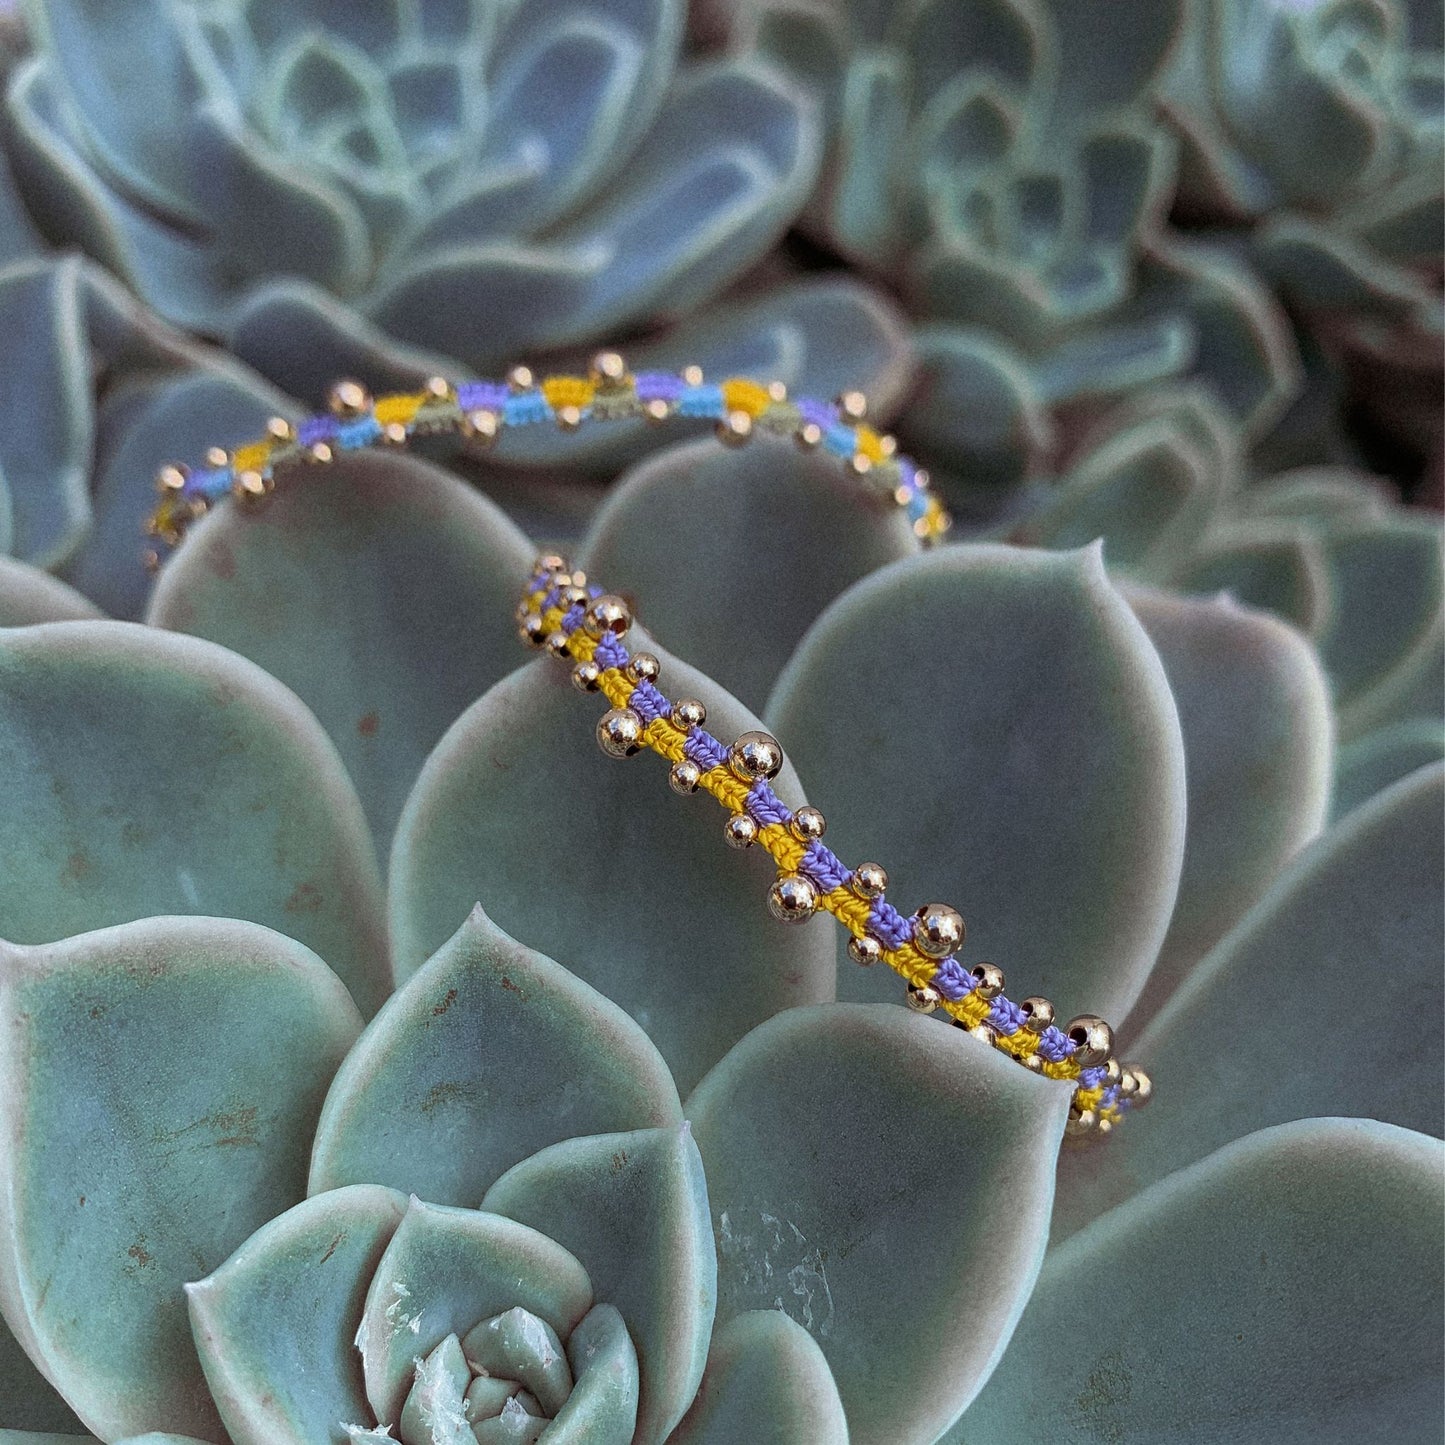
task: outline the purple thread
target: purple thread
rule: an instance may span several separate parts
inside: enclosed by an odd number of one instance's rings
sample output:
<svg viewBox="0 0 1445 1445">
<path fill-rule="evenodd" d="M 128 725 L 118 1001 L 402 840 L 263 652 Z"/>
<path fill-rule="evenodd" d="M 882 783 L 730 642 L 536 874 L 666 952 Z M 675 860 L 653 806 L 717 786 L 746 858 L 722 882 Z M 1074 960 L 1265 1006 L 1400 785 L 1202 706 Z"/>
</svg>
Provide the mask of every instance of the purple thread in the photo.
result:
<svg viewBox="0 0 1445 1445">
<path fill-rule="evenodd" d="M 727 750 L 720 741 L 701 728 L 693 728 L 683 743 L 684 756 L 706 772 L 726 762 Z"/>
<path fill-rule="evenodd" d="M 335 436 L 339 426 L 339 420 L 331 415 L 319 415 L 308 418 L 299 424 L 296 438 L 301 446 L 306 447 Z"/>
<path fill-rule="evenodd" d="M 955 958 L 949 958 L 940 963 L 933 974 L 930 982 L 946 1000 L 956 1001 L 972 990 L 973 981 Z"/>
<path fill-rule="evenodd" d="M 628 703 L 647 725 L 670 713 L 670 703 L 650 681 L 642 680 L 635 686 Z"/>
<path fill-rule="evenodd" d="M 777 796 L 765 780 L 759 779 L 752 786 L 745 801 L 745 810 L 760 825 L 771 824 L 786 824 L 793 815 Z"/>
<path fill-rule="evenodd" d="M 1120 1089 L 1118 1084 L 1106 1086 L 1097 1108 L 1103 1110 L 1120 1103 Z"/>
<path fill-rule="evenodd" d="M 636 394 L 641 401 L 662 400 L 669 402 L 675 401 L 683 389 L 684 384 L 680 378 L 672 374 L 660 372 L 639 372 L 634 377 Z"/>
<path fill-rule="evenodd" d="M 868 932 L 872 934 L 890 950 L 897 950 L 912 939 L 914 930 L 913 919 L 905 918 L 883 898 L 873 900 L 868 917 Z"/>
<path fill-rule="evenodd" d="M 846 884 L 850 875 L 849 871 L 831 850 L 819 841 L 813 840 L 806 844 L 803 856 L 798 866 L 798 871 L 822 891 L 829 892 Z"/>
<path fill-rule="evenodd" d="M 1023 1025 L 1025 1017 L 1022 1008 L 1000 994 L 992 1000 L 987 1022 L 999 1034 L 1006 1037 L 1014 1035 Z"/>
<path fill-rule="evenodd" d="M 585 615 L 585 608 L 579 603 L 569 608 L 561 620 L 561 630 L 570 635 L 580 626 Z"/>
<path fill-rule="evenodd" d="M 1081 1069 L 1078 1077 L 1079 1087 L 1087 1089 L 1097 1088 L 1104 1083 L 1107 1076 L 1106 1071 L 1102 1066 L 1092 1066 Z"/>
<path fill-rule="evenodd" d="M 805 396 L 796 399 L 797 408 L 805 423 L 811 423 L 825 430 L 837 423 L 838 415 L 836 408 L 830 404 Z"/>
<path fill-rule="evenodd" d="M 1055 1063 L 1062 1062 L 1073 1054 L 1075 1046 L 1057 1026 L 1050 1025 L 1041 1033 L 1037 1051 L 1045 1060 Z"/>
<path fill-rule="evenodd" d="M 480 409 L 501 410 L 511 393 L 509 386 L 503 383 L 482 381 L 460 383 L 456 389 L 457 403 L 461 409 L 468 412 Z"/>
<path fill-rule="evenodd" d="M 604 669 L 623 667 L 629 659 L 629 654 L 625 646 L 615 635 L 608 633 L 597 643 L 593 657 L 600 667 Z"/>
<path fill-rule="evenodd" d="M 552 586 L 543 600 L 539 610 L 544 612 L 558 605 L 561 599 L 561 589 L 557 586 Z"/>
</svg>

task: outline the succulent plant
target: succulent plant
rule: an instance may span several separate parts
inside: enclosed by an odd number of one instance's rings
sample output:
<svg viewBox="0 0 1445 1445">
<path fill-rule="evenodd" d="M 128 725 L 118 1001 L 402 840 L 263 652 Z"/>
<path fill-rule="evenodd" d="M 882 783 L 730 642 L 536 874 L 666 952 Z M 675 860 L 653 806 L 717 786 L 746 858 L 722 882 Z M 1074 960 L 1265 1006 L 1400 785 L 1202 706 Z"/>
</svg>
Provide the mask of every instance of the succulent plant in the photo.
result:
<svg viewBox="0 0 1445 1445">
<path fill-rule="evenodd" d="M 660 348 L 658 360 L 765 368 L 798 383 L 838 385 L 836 332 L 862 344 L 849 363 L 867 368 L 867 351 L 895 352 L 887 310 L 849 281 L 775 289 L 753 306 L 710 312 L 705 305 L 763 256 L 806 198 L 818 161 L 817 119 L 780 76 L 753 58 L 690 63 L 682 56 L 682 0 L 525 0 L 364 4 L 177 3 L 122 16 L 107 6 L 40 0 L 27 9 L 34 52 L 15 65 L 7 85 L 7 151 L 28 207 L 53 245 L 84 248 L 175 325 L 218 340 L 291 395 L 316 401 L 339 370 L 381 385 L 415 381 L 431 371 L 495 370 L 507 360 L 684 317 L 688 324 Z"/>
<path fill-rule="evenodd" d="M 1354 393 L 1362 394 L 1378 425 L 1392 425 L 1432 460 L 1440 449 L 1439 396 L 1442 346 L 1441 225 L 1445 130 L 1440 81 L 1445 14 L 1438 0 L 1378 0 L 1280 5 L 1264 0 L 1207 0 L 1195 7 L 1164 85 L 1165 106 L 1185 144 L 1179 203 L 1194 222 L 1249 227 L 1250 254 L 1326 354 L 1348 369 Z"/>
<path fill-rule="evenodd" d="M 819 95 L 830 137 L 821 186 L 806 222 L 847 260 L 896 284 L 915 320 L 921 377 L 904 433 L 964 507 L 984 486 L 1014 483 L 1037 471 L 1083 417 L 1113 398 L 1192 373 L 1206 381 L 1249 438 L 1265 430 L 1294 390 L 1297 366 L 1284 317 L 1257 279 L 1229 253 L 1177 235 L 1165 223 L 1175 183 L 1176 146 L 1154 113 L 1157 83 L 1177 37 L 1185 6 L 1153 0 L 1093 7 L 1046 0 L 938 0 L 899 6 L 806 0 L 740 0 L 730 8 L 734 46 L 759 51 L 787 66 Z"/>
<path fill-rule="evenodd" d="M 1006 1442 L 1044 1439 L 1434 1439 L 1438 1434 L 1442 1125 L 1432 1044 L 1439 1026 L 1443 766 L 1356 774 L 1359 804 L 1328 827 L 1338 728 L 1413 649 L 1423 612 L 1384 608 L 1340 537 L 1352 506 L 1392 557 L 1419 553 L 1412 530 L 1353 485 L 1299 477 L 1225 495 L 1183 481 L 1166 494 L 1218 525 L 1254 500 L 1296 531 L 1258 576 L 1317 546 L 1343 618 L 1313 641 L 1234 579 L 1243 601 L 1160 588 L 1192 553 L 1166 513 L 1131 551 L 1123 479 L 1099 491 L 1101 545 L 1068 546 L 1061 509 L 1039 548 L 977 542 L 923 553 L 896 510 L 872 507 L 823 460 L 761 438 L 740 452 L 687 443 L 637 465 L 606 500 L 577 559 L 637 602 L 668 686 L 703 698 L 720 735 L 767 723 L 787 751 L 779 795 L 821 803 L 840 854 L 883 859 L 902 897 L 956 899 L 969 916 L 969 947 L 1070 1011 L 1099 1010 L 1155 1077 L 1159 1099 L 1098 1148 L 1060 1149 L 1070 1093 L 960 1031 L 898 1007 L 902 985 L 846 963 L 825 919 L 783 928 L 762 907 L 770 872 L 722 848 L 717 813 L 668 794 L 661 769 L 598 756 L 595 712 L 548 657 L 519 666 L 512 607 L 534 547 L 496 506 L 425 460 L 375 452 L 296 474 L 255 514 L 223 506 L 199 523 L 158 581 L 145 625 L 72 617 L 85 606 L 17 562 L 1 576 L 0 675 L 0 938 L 0 1383 L 2 1445 L 85 1438 L 150 1445 L 404 1440 Z M 1204 455 L 1203 405 L 1170 414 L 1171 444 Z M 1361 1005 L 1384 970 L 1409 1013 Z M 1089 501 L 1083 466 L 1058 500 Z"/>
</svg>

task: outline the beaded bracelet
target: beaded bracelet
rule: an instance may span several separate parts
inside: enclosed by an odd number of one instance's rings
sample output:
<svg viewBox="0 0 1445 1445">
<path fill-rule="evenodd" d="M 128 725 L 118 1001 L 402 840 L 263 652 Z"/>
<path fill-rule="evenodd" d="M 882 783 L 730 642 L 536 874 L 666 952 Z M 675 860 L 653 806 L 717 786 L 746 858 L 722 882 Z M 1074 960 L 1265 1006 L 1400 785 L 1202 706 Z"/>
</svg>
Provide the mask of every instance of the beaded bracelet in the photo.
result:
<svg viewBox="0 0 1445 1445">
<path fill-rule="evenodd" d="M 901 509 L 924 545 L 934 544 L 952 524 L 922 469 L 898 451 L 895 439 L 866 425 L 867 403 L 861 392 L 844 392 L 833 404 L 806 396 L 790 399 L 783 383 L 764 385 L 739 376 L 708 384 L 700 367 L 686 366 L 680 373 L 630 372 L 618 352 L 603 352 L 593 359 L 588 376 L 554 375 L 538 381 L 527 366 L 513 367 L 504 382 L 430 379 L 421 392 L 372 397 L 358 381 L 341 381 L 331 389 L 329 410 L 296 423 L 272 417 L 265 437 L 232 450 L 211 448 L 201 469 L 170 463 L 156 476 L 160 500 L 146 521 L 145 532 L 166 548 L 177 546 L 190 523 L 228 496 L 250 504 L 264 499 L 274 488 L 276 467 L 293 462 L 328 463 L 342 452 L 376 446 L 402 446 L 415 436 L 450 433 L 490 447 L 505 429 L 547 422 L 571 432 L 587 422 L 638 418 L 658 425 L 673 416 L 712 419 L 723 442 L 741 446 L 758 430 L 791 437 L 805 450 L 821 450 L 837 457 L 850 475 L 865 480 L 871 492 Z M 145 564 L 153 571 L 162 561 L 158 545 L 145 553 Z"/>
<path fill-rule="evenodd" d="M 746 732 L 728 746 L 705 730 L 706 710 L 697 699 L 668 700 L 658 688 L 659 660 L 648 652 L 630 653 L 623 640 L 633 621 L 628 603 L 598 587 L 556 555 L 540 557 L 517 608 L 519 633 L 526 642 L 572 664 L 571 681 L 582 692 L 600 692 L 612 706 L 596 725 L 599 745 L 608 757 L 625 758 L 647 747 L 672 763 L 668 782 L 682 796 L 704 789 L 728 811 L 723 838 L 736 849 L 761 843 L 781 870 L 768 891 L 768 909 L 782 922 L 804 921 L 822 908 L 849 931 L 848 955 L 860 966 L 886 962 L 905 978 L 907 1004 L 923 1014 L 942 1009 L 954 1023 L 1040 1075 L 1077 1081 L 1066 1130 L 1070 1137 L 1107 1135 L 1126 1111 L 1146 1105 L 1152 1094 L 1151 1078 L 1138 1066 L 1121 1066 L 1113 1054 L 1113 1033 L 1106 1021 L 1089 1014 L 1075 1018 L 1063 1030 L 1055 1026 L 1053 1003 L 1036 996 L 1015 1004 L 1004 995 L 1004 974 L 994 963 L 979 963 L 966 971 L 955 955 L 966 937 L 963 917 L 949 905 L 930 902 L 907 918 L 886 901 L 887 873 L 874 862 L 849 869 L 822 841 L 826 820 L 816 807 L 789 810 L 769 784 L 784 762 L 779 741 L 763 731 Z"/>
<path fill-rule="evenodd" d="M 727 747 L 704 730 L 705 708 L 693 698 L 670 702 L 656 686 L 660 664 L 650 653 L 630 653 L 622 640 L 633 620 L 626 602 L 594 585 L 557 555 L 540 558 L 517 610 L 524 640 L 572 663 L 572 682 L 584 692 L 601 692 L 612 705 L 597 726 L 598 742 L 608 756 L 626 757 L 646 746 L 671 762 L 671 788 L 683 795 L 703 789 L 728 810 L 724 839 L 738 849 L 761 843 L 781 869 L 768 894 L 768 907 L 780 921 L 801 921 L 823 908 L 849 929 L 848 955 L 862 966 L 884 961 L 905 978 L 907 1005 L 926 1014 L 942 1009 L 956 1025 L 1042 1076 L 1076 1081 L 1066 1132 L 1070 1137 L 1107 1135 L 1126 1112 L 1149 1102 L 1153 1083 L 1143 1070 L 1113 1057 L 1113 1032 L 1104 1020 L 1087 1014 L 1058 1029 L 1050 1001 L 1032 996 L 1015 1005 L 1005 996 L 1002 970 L 987 962 L 966 971 L 955 956 L 966 936 L 963 917 L 947 904 L 929 903 L 907 918 L 887 903 L 887 874 L 873 862 L 849 870 L 822 842 L 825 819 L 813 806 L 790 811 L 768 784 L 782 766 L 782 747 L 766 732 L 748 732 Z M 332 388 L 329 411 L 296 424 L 273 417 L 264 439 L 229 451 L 213 447 L 200 470 L 169 464 L 156 477 L 160 499 L 144 530 L 166 548 L 179 545 L 189 525 L 227 497 L 253 505 L 273 492 L 277 468 L 291 462 L 327 463 L 342 452 L 378 445 L 404 445 L 416 436 L 451 432 L 489 446 L 506 427 L 550 421 L 570 432 L 589 420 L 644 419 L 657 424 L 675 415 L 713 419 L 722 442 L 741 446 L 759 429 L 791 437 L 805 450 L 824 449 L 902 511 L 925 546 L 935 544 L 951 525 L 923 470 L 897 451 L 895 440 L 866 425 L 866 398 L 849 391 L 830 404 L 806 397 L 789 400 L 785 386 L 735 377 L 709 385 L 697 366 L 676 373 L 629 373 L 620 354 L 605 351 L 594 359 L 587 377 L 553 376 L 537 382 L 527 367 L 513 367 L 504 383 L 431 378 L 422 392 L 373 398 L 357 381 L 342 381 Z M 144 558 L 152 569 L 162 560 L 154 548 Z"/>
</svg>

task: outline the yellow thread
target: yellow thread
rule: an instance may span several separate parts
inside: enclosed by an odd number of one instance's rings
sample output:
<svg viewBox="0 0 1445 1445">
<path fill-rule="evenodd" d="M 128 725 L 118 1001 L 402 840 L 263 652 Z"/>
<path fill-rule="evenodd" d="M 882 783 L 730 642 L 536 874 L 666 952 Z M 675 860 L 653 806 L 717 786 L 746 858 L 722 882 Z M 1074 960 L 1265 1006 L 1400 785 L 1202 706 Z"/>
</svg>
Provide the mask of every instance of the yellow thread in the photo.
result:
<svg viewBox="0 0 1445 1445">
<path fill-rule="evenodd" d="M 238 475 L 245 472 L 263 470 L 269 458 L 271 447 L 269 440 L 250 444 L 239 449 L 234 454 L 232 464 L 234 472 Z"/>
<path fill-rule="evenodd" d="M 745 378 L 730 378 L 722 382 L 721 389 L 726 410 L 730 412 L 740 410 L 753 417 L 761 416 L 772 404 L 772 399 L 764 386 Z"/>
<path fill-rule="evenodd" d="M 589 379 L 573 376 L 560 375 L 546 378 L 541 384 L 541 390 L 545 398 L 554 410 L 567 406 L 586 407 L 591 404 L 595 390 L 594 384 Z"/>
<path fill-rule="evenodd" d="M 430 399 L 426 394 L 408 394 L 400 393 L 383 397 L 377 400 L 373 409 L 376 420 L 383 426 L 399 423 L 404 424 L 410 422 L 423 405 Z"/>
<path fill-rule="evenodd" d="M 860 425 L 855 429 L 857 451 L 871 462 L 882 462 L 886 455 L 880 436 L 875 430 L 866 425 Z"/>
</svg>

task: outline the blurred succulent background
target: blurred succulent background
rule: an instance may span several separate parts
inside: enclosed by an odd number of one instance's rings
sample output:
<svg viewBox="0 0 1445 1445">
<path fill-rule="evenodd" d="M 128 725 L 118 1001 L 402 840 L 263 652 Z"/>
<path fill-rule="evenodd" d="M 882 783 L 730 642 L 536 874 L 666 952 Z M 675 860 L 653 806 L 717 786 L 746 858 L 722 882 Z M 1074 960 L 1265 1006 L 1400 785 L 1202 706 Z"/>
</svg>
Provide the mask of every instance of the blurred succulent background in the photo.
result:
<svg viewBox="0 0 1445 1445">
<path fill-rule="evenodd" d="M 1438 1441 L 1441 1427 L 1441 913 L 1445 634 L 1442 564 L 1442 4 L 1434 0 L 699 0 L 34 0 L 0 20 L 0 1338 L 0 1445 L 573 1442 Z M 558 544 L 638 605 L 671 692 L 702 696 L 720 735 L 765 722 L 785 743 L 784 799 L 819 803 L 840 854 L 881 859 L 908 900 L 953 899 L 1015 985 L 1109 1017 L 1161 1096 L 1100 1149 L 1059 1149 L 1068 1097 L 958 1032 L 898 1010 L 901 984 L 850 964 L 823 920 L 785 931 L 765 916 L 766 870 L 721 850 L 717 816 L 668 795 L 657 768 L 606 763 L 590 740 L 595 713 L 546 658 L 522 666 L 511 609 L 533 554 Z M 637 365 L 751 374 L 821 396 L 860 387 L 947 497 L 958 543 L 924 555 L 902 516 L 828 461 L 761 436 L 740 452 L 633 422 L 508 436 L 492 453 L 367 454 L 299 472 L 255 515 L 220 507 L 153 580 L 138 561 L 156 469 L 314 409 L 340 374 L 379 389 L 583 361 L 604 340 Z"/>
</svg>

